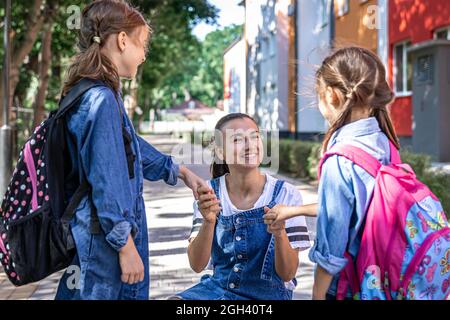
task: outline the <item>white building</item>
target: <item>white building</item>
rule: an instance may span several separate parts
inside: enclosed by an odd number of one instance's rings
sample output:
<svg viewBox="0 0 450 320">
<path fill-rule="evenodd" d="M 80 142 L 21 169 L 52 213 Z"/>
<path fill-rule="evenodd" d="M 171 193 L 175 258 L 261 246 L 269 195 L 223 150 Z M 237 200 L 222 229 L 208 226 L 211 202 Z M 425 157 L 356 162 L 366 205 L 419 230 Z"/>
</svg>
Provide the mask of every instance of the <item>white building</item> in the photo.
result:
<svg viewBox="0 0 450 320">
<path fill-rule="evenodd" d="M 326 130 L 326 122 L 320 113 L 317 104 L 317 98 L 315 94 L 315 73 L 318 67 L 329 52 L 331 34 L 330 15 L 330 0 L 297 0 L 297 67 L 298 71 L 297 90 L 297 136 L 301 138 L 317 134 Z"/>
<path fill-rule="evenodd" d="M 233 113 L 237 112 L 246 113 L 246 46 L 245 39 L 241 38 L 232 43 L 224 52 L 224 111 L 228 113 Z"/>
<path fill-rule="evenodd" d="M 291 0 L 245 0 L 246 10 L 245 37 L 247 44 L 247 112 L 254 117 L 262 128 L 272 130 L 278 130 L 281 134 L 296 130 L 290 125 L 289 98 L 289 75 L 290 69 L 289 49 L 290 45 L 289 32 L 289 24 L 291 5 Z"/>
</svg>

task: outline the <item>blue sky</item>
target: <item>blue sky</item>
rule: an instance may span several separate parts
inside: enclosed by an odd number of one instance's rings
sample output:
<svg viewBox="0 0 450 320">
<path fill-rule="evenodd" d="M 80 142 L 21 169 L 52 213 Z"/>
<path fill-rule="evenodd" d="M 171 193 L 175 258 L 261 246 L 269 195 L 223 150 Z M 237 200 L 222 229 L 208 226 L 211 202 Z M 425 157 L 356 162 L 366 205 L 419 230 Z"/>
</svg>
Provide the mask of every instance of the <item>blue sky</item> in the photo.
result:
<svg viewBox="0 0 450 320">
<path fill-rule="evenodd" d="M 244 7 L 237 4 L 242 0 L 209 0 L 208 2 L 214 5 L 220 10 L 218 14 L 218 22 L 219 26 L 213 26 L 202 23 L 194 28 L 193 32 L 199 39 L 203 40 L 206 35 L 210 32 L 224 27 L 233 24 L 243 24 L 245 17 L 244 18 L 245 12 Z"/>
</svg>

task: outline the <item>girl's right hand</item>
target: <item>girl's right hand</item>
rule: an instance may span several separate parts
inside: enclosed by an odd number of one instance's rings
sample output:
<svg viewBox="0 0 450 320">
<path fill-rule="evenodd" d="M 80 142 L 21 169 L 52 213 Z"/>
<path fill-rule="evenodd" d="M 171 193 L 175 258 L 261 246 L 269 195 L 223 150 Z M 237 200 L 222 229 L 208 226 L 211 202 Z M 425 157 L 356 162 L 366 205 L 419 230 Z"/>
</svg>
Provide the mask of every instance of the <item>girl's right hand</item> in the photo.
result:
<svg viewBox="0 0 450 320">
<path fill-rule="evenodd" d="M 122 282 L 129 284 L 134 284 L 140 282 L 144 280 L 144 266 L 141 258 L 136 248 L 133 240 L 131 235 L 129 235 L 127 242 L 119 251 L 119 262 L 121 270 L 121 278 Z"/>
<path fill-rule="evenodd" d="M 218 215 L 221 209 L 220 204 L 220 200 L 216 196 L 213 190 L 207 187 L 202 186 L 197 189 L 199 195 L 199 199 L 197 202 L 198 208 L 202 215 L 205 222 L 210 223 L 215 223 Z"/>
</svg>

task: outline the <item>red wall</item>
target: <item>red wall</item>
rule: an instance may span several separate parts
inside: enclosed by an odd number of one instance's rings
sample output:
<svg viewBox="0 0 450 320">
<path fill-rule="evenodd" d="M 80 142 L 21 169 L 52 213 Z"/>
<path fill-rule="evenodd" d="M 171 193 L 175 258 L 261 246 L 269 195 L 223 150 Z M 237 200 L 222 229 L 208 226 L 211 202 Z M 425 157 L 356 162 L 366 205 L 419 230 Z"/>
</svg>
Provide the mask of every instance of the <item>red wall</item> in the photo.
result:
<svg viewBox="0 0 450 320">
<path fill-rule="evenodd" d="M 389 76 L 391 80 L 391 85 L 393 85 L 393 46 L 397 43 L 406 40 L 410 40 L 413 44 L 429 40 L 433 38 L 433 34 L 436 29 L 450 25 L 450 0 L 389 0 Z M 412 136 L 412 97 L 402 97 L 395 100 L 391 107 L 391 114 L 398 135 L 403 136 Z"/>
</svg>

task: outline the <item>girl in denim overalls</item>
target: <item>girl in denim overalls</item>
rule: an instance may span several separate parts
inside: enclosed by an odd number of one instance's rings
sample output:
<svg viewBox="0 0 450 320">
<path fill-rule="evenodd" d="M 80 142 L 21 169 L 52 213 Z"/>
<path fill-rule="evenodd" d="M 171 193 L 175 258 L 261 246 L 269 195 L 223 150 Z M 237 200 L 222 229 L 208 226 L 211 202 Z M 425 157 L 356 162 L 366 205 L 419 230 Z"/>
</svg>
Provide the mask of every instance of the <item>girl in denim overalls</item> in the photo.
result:
<svg viewBox="0 0 450 320">
<path fill-rule="evenodd" d="M 212 166 L 213 179 L 208 182 L 213 190 L 203 187 L 199 189 L 199 201 L 195 206 L 194 221 L 188 249 L 189 262 L 194 271 L 201 273 L 210 261 L 214 271 L 213 276 L 205 275 L 198 284 L 172 298 L 185 299 L 217 300 L 222 299 L 240 300 L 247 299 L 265 299 L 287 300 L 292 299 L 292 291 L 296 284 L 295 277 L 299 263 L 298 252 L 310 246 L 308 232 L 304 218 L 300 216 L 278 224 L 272 224 L 268 229 L 263 220 L 264 212 L 279 202 L 291 205 L 301 205 L 301 196 L 293 186 L 261 173 L 258 168 L 260 163 L 263 149 L 257 125 L 252 118 L 244 114 L 237 113 L 224 116 L 216 125 L 216 144 L 215 148 L 216 158 Z"/>
<path fill-rule="evenodd" d="M 175 185 L 179 177 L 191 188 L 196 189 L 205 183 L 183 166 L 176 165 L 170 156 L 162 154 L 137 135 L 126 113 L 120 93 L 120 77 L 130 79 L 135 77 L 138 66 L 145 61 L 146 45 L 150 36 L 150 30 L 143 16 L 124 1 L 103 0 L 94 2 L 83 9 L 79 42 L 80 52 L 69 69 L 63 93 L 67 94 L 80 79 L 87 78 L 101 81 L 102 85 L 89 89 L 79 100 L 78 104 L 67 117 L 67 141 L 72 161 L 71 177 L 65 186 L 66 190 L 76 189 L 84 175 L 91 188 L 90 194 L 82 199 L 71 225 L 77 253 L 73 262 L 60 281 L 56 299 L 149 299 L 149 269 L 147 224 L 143 194 L 143 178 L 153 181 L 162 180 L 171 185 Z M 122 130 L 126 130 L 131 138 L 131 145 L 135 160 L 128 163 Z M 90 231 L 92 210 L 97 212 L 100 228 L 95 232 Z"/>
<path fill-rule="evenodd" d="M 338 50 L 323 61 L 316 74 L 317 88 L 319 99 L 319 109 L 330 125 L 323 143 L 323 152 L 338 144 L 349 144 L 360 148 L 377 158 L 383 164 L 390 164 L 390 141 L 399 149 L 399 143 L 386 107 L 393 100 L 394 95 L 386 80 L 386 71 L 378 56 L 364 48 L 350 47 Z M 301 207 L 291 207 L 279 206 L 272 209 L 265 217 L 269 225 L 297 216 L 314 216 L 318 214 L 316 240 L 309 254 L 310 259 L 317 263 L 313 291 L 313 299 L 336 299 L 339 272 L 346 266 L 348 260 L 343 256 L 348 249 L 354 260 L 358 252 L 364 225 L 365 213 L 375 186 L 375 179 L 363 169 L 342 156 L 334 155 L 323 164 L 318 193 L 318 204 Z M 351 299 L 350 289 L 346 299 Z"/>
</svg>

